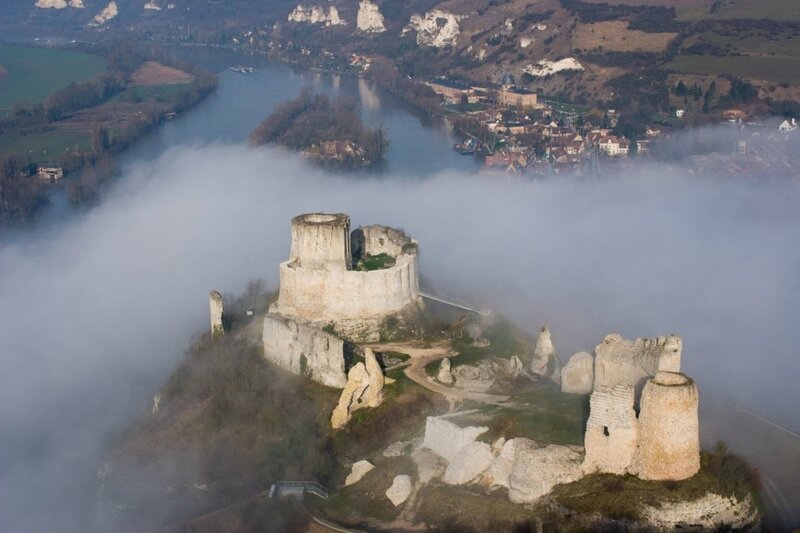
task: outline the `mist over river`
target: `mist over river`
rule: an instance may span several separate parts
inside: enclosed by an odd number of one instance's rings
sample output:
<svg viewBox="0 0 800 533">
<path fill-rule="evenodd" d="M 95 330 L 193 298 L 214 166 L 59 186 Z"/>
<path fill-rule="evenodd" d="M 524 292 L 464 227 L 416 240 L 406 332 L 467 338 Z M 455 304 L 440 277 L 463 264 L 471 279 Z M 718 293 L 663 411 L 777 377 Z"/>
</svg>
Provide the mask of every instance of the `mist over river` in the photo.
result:
<svg viewBox="0 0 800 533">
<path fill-rule="evenodd" d="M 208 327 L 207 291 L 240 292 L 251 278 L 262 277 L 275 287 L 278 263 L 288 257 L 290 217 L 308 211 L 348 212 L 354 225 L 379 223 L 402 227 L 419 240 L 422 278 L 442 292 L 503 313 L 531 331 L 548 324 L 562 362 L 579 349 L 590 351 L 611 331 L 632 337 L 678 334 L 684 338 L 683 369 L 699 382 L 704 445 L 722 437 L 761 468 L 766 477 L 768 494 L 785 525 L 797 525 L 800 506 L 799 454 L 800 354 L 800 192 L 797 183 L 690 177 L 678 167 L 666 169 L 645 162 L 619 175 L 590 180 L 564 177 L 534 180 L 477 173 L 478 163 L 451 150 L 455 140 L 443 125 L 427 120 L 360 78 L 294 70 L 222 50 L 182 49 L 181 55 L 220 72 L 220 89 L 195 108 L 153 132 L 121 156 L 122 177 L 98 206 L 78 213 L 56 208 L 40 223 L 0 240 L 0 525 L 2 531 L 101 531 L 103 510 L 95 497 L 104 448 L 114 434 L 148 411 L 153 395 L 170 375 L 191 338 Z M 369 126 L 385 126 L 390 144 L 385 164 L 377 173 L 329 174 L 282 149 L 247 147 L 247 136 L 275 107 L 309 84 L 321 92 L 342 92 L 355 97 Z M 255 74 L 239 74 L 226 69 L 234 63 L 256 66 Z"/>
</svg>

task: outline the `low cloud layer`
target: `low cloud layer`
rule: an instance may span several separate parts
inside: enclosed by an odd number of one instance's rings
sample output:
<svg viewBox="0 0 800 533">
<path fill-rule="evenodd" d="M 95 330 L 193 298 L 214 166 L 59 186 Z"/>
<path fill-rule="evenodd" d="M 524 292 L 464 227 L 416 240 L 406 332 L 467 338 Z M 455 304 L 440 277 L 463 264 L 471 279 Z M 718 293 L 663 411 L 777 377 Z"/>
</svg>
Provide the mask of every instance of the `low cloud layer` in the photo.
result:
<svg viewBox="0 0 800 533">
<path fill-rule="evenodd" d="M 607 333 L 618 332 L 628 337 L 678 334 L 684 337 L 683 369 L 697 379 L 703 391 L 730 399 L 800 431 L 800 391 L 794 382 L 799 373 L 800 315 L 800 192 L 795 184 L 683 177 L 679 173 L 643 166 L 627 174 L 601 180 L 558 179 L 535 181 L 445 173 L 421 180 L 409 175 L 359 179 L 327 175 L 282 152 L 215 145 L 175 149 L 149 165 L 133 166 L 111 196 L 99 207 L 31 241 L 0 244 L 0 429 L 0 522 L 19 530 L 82 530 L 94 522 L 98 510 L 86 504 L 93 491 L 97 456 L 110 435 L 145 410 L 154 391 L 166 380 L 191 336 L 207 328 L 207 290 L 240 291 L 249 279 L 262 277 L 275 287 L 278 262 L 288 257 L 290 217 L 309 210 L 349 212 L 355 225 L 379 223 L 402 227 L 420 240 L 422 273 L 438 291 L 496 309 L 533 331 L 548 323 L 562 359 L 579 350 L 591 350 Z"/>
</svg>

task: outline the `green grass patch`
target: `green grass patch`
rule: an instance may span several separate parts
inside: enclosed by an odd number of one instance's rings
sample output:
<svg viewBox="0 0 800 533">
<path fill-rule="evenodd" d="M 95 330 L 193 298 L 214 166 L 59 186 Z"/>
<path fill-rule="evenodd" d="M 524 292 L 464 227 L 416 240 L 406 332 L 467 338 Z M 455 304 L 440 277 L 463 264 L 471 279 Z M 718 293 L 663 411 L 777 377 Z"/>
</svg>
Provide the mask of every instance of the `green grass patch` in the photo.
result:
<svg viewBox="0 0 800 533">
<path fill-rule="evenodd" d="M 107 62 L 101 57 L 83 52 L 11 45 L 0 45 L 0 64 L 8 71 L 0 83 L 0 116 L 6 116 L 16 102 L 23 102 L 29 104 L 41 103 L 56 91 L 63 89 L 72 83 L 87 81 L 105 70 Z"/>
<path fill-rule="evenodd" d="M 481 436 L 481 441 L 492 442 L 501 437 L 509 438 L 524 437 L 543 444 L 582 445 L 586 418 L 588 417 L 588 397 L 563 393 L 549 382 L 539 382 L 530 385 L 525 392 L 515 395 L 508 406 L 486 405 L 473 406 L 480 411 L 472 422 L 469 414 L 462 419 L 465 424 L 484 425 L 490 428 L 488 432 Z"/>
<path fill-rule="evenodd" d="M 356 266 L 356 270 L 363 271 L 370 271 L 388 268 L 396 264 L 396 259 L 392 256 L 385 253 L 374 255 L 366 255 L 359 260 Z"/>
<path fill-rule="evenodd" d="M 23 158 L 29 157 L 34 163 L 55 163 L 62 154 L 78 151 L 87 151 L 91 149 L 91 140 L 89 136 L 83 133 L 55 131 L 49 131 L 32 134 L 22 135 L 12 133 L 0 134 L 0 155 L 14 154 Z"/>
<path fill-rule="evenodd" d="M 758 57 L 736 56 L 704 56 L 680 55 L 671 61 L 665 64 L 664 68 L 674 71 L 708 75 L 730 75 L 738 77 L 768 81 L 779 83 L 785 82 L 795 84 L 800 83 L 800 57 Z"/>
<path fill-rule="evenodd" d="M 513 355 L 521 356 L 527 351 L 532 349 L 523 332 L 508 320 L 500 318 L 497 323 L 489 327 L 484 331 L 483 336 L 491 343 L 486 347 L 475 346 L 473 339 L 467 336 L 455 339 L 452 345 L 459 355 L 453 359 L 453 365 L 474 364 L 488 357 L 509 357 Z"/>
</svg>

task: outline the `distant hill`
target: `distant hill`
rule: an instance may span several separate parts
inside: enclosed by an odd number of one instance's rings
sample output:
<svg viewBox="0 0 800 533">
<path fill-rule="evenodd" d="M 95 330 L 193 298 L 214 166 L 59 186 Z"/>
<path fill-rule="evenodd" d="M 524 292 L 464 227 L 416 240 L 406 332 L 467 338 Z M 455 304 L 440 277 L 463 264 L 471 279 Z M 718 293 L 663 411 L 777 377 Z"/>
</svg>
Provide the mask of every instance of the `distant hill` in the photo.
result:
<svg viewBox="0 0 800 533">
<path fill-rule="evenodd" d="M 800 14 L 796 0 L 542 0 L 533 3 L 527 0 L 413 0 L 401 3 L 394 0 L 270 0 L 114 0 L 116 15 L 101 23 L 94 17 L 108 9 L 109 0 L 38 0 L 40 5 L 68 5 L 61 9 L 36 7 L 36 0 L 7 0 L 0 15 L 0 27 L 30 28 L 31 33 L 50 29 L 102 39 L 114 34 L 109 28 L 157 40 L 166 38 L 230 44 L 246 44 L 271 42 L 303 44 L 316 53 L 325 47 L 339 52 L 384 55 L 393 59 L 404 74 L 427 77 L 444 75 L 480 83 L 499 83 L 506 74 L 512 74 L 517 83 L 559 99 L 565 99 L 592 107 L 619 107 L 635 105 L 658 109 L 703 107 L 706 102 L 667 91 L 681 83 L 702 89 L 702 99 L 711 84 L 728 87 L 733 77 L 753 83 L 762 102 L 789 100 L 800 101 Z M 718 91 L 709 100 L 712 105 L 721 104 Z M 69 7 L 77 2 L 85 7 Z"/>
</svg>

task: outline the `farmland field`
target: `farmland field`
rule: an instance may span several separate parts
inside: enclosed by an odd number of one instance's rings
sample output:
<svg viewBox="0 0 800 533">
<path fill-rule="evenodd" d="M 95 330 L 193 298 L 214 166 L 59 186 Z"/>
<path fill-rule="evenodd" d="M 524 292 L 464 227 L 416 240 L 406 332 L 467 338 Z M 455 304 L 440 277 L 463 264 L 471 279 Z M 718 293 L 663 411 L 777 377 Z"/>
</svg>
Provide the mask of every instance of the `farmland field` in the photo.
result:
<svg viewBox="0 0 800 533">
<path fill-rule="evenodd" d="M 90 149 L 91 145 L 90 135 L 78 132 L 67 132 L 54 131 L 31 134 L 23 136 L 14 133 L 0 134 L 0 155 L 14 154 L 29 157 L 32 162 L 43 164 L 56 163 L 60 155 L 72 151 L 84 151 Z"/>
<path fill-rule="evenodd" d="M 780 83 L 784 82 L 794 84 L 800 83 L 800 58 L 787 57 L 707 56 L 680 55 L 664 65 L 665 69 L 681 72 L 720 75 L 731 75 L 739 77 Z"/>
<path fill-rule="evenodd" d="M 657 52 L 664 51 L 669 41 L 677 34 L 673 33 L 648 33 L 640 31 L 627 29 L 628 21 L 615 20 L 588 24 L 579 24 L 576 28 L 573 38 L 573 48 L 579 48 L 585 50 L 591 50 L 600 47 L 608 51 L 615 51 L 628 52 L 632 51 Z"/>
<path fill-rule="evenodd" d="M 105 60 L 98 56 L 76 51 L 58 50 L 24 46 L 0 45 L 0 70 L 6 69 L 6 76 L 0 76 L 0 117 L 7 115 L 15 102 L 25 102 L 29 104 L 40 103 L 56 91 L 64 88 L 71 83 L 89 80 L 104 70 L 106 65 Z"/>
</svg>

